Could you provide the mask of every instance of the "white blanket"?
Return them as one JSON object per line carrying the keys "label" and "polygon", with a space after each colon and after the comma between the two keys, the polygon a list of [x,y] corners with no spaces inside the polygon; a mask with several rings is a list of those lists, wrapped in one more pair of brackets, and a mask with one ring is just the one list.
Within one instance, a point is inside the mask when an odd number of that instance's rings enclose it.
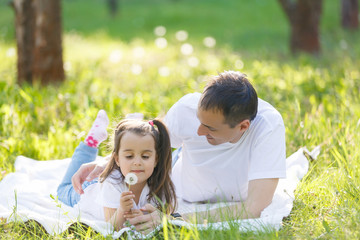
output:
{"label": "white blanket", "polygon": [[[65,172],[70,159],[46,161],[38,161],[21,156],[18,156],[15,162],[15,172],[7,175],[0,183],[0,217],[5,218],[9,221],[19,221],[35,220],[43,226],[49,234],[59,234],[66,230],[70,225],[78,221],[84,223],[105,236],[110,235],[114,238],[119,238],[125,231],[129,231],[129,228],[123,228],[119,232],[115,232],[109,224],[98,220],[89,215],[79,212],[78,209],[69,207],[56,200],[56,190]],[[280,180],[272,202],[262,213],[260,218],[254,219],[236,220],[235,224],[238,225],[241,231],[257,231],[268,230],[269,228],[280,229],[283,218],[289,215],[293,206],[294,194],[296,187],[303,176],[307,173],[309,164],[305,154],[307,154],[315,160],[321,148],[317,147],[310,153],[306,148],[301,148],[296,152],[287,158],[287,178]],[[233,203],[207,204],[192,204],[179,200],[179,207],[178,212],[183,213],[201,211],[228,205]],[[197,229],[202,229],[211,227],[213,229],[227,229],[235,223],[224,222],[218,223],[200,224],[196,225]],[[178,220],[173,220],[172,224],[189,228],[195,227],[194,225]],[[141,236],[142,238],[151,237],[162,227],[160,225],[158,228],[146,236]]]}

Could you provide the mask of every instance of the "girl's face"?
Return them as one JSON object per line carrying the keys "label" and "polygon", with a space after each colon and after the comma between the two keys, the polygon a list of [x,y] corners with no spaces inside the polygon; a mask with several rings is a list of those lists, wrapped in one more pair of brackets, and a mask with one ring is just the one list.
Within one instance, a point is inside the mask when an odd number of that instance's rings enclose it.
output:
{"label": "girl's face", "polygon": [[117,164],[120,168],[123,175],[126,176],[129,172],[136,174],[138,178],[137,184],[145,183],[152,174],[156,165],[156,156],[155,143],[153,137],[149,135],[142,136],[131,132],[125,132],[121,139],[120,146],[117,159],[115,159]]}

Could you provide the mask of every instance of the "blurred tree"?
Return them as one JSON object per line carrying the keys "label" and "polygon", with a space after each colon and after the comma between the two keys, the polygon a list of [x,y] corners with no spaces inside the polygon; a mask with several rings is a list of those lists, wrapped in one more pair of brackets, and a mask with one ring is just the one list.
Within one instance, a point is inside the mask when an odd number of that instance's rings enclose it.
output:
{"label": "blurred tree", "polygon": [[18,61],[17,65],[18,73],[18,82],[21,83],[25,81],[31,83],[35,80],[40,80],[42,84],[64,80],[64,74],[62,54],[61,25],[61,11],[60,0],[13,0],[12,5],[15,11],[15,28],[17,44]]}
{"label": "blurred tree", "polygon": [[118,0],[107,0],[109,11],[111,16],[114,17],[117,15],[118,9],[118,4],[119,6]]}
{"label": "blurred tree", "polygon": [[278,0],[290,22],[291,30],[290,48],[293,53],[301,51],[313,54],[320,54],[319,26],[322,10],[322,0],[296,0],[296,2],[291,0]]}
{"label": "blurred tree", "polygon": [[354,29],[352,30],[358,29],[359,21],[359,12],[358,8],[359,8],[358,0],[341,0],[341,14],[342,26],[345,28],[350,29]]}

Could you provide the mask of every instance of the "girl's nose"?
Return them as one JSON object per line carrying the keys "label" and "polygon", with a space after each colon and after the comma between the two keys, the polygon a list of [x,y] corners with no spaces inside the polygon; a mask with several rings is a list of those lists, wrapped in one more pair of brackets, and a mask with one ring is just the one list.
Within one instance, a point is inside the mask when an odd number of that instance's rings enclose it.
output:
{"label": "girl's nose", "polygon": [[140,166],[141,164],[141,157],[136,157],[134,160],[133,164],[137,166]]}

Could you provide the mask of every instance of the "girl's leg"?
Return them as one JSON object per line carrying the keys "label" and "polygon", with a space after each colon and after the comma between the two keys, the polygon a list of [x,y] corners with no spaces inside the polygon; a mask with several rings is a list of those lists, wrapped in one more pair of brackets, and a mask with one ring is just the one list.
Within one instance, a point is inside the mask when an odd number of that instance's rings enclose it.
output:
{"label": "girl's leg", "polygon": [[174,150],[172,153],[172,167],[174,167],[174,166],[180,157],[180,155],[182,151],[182,147],[178,147],[180,148]]}
{"label": "girl's leg", "polygon": [[[63,179],[57,190],[58,199],[67,205],[71,206],[71,207],[75,205],[80,199],[80,194],[76,193],[72,185],[71,178],[75,174],[82,164],[94,161],[97,155],[98,149],[90,147],[83,142],[81,142],[73,154],[72,159]],[[88,182],[83,183],[83,189],[91,184]],[[90,183],[96,182],[95,180]]]}
{"label": "girl's leg", "polygon": [[[82,164],[94,161],[97,155],[98,150],[97,148],[99,144],[107,138],[107,133],[106,128],[109,122],[105,110],[100,110],[84,142],[81,142],[73,154],[71,162],[61,183],[57,189],[58,199],[64,203],[72,207],[80,200],[80,194],[76,193],[72,185],[71,178],[75,174]],[[86,182],[82,185],[83,189],[92,184],[93,183],[97,182],[97,179],[90,182]]]}

